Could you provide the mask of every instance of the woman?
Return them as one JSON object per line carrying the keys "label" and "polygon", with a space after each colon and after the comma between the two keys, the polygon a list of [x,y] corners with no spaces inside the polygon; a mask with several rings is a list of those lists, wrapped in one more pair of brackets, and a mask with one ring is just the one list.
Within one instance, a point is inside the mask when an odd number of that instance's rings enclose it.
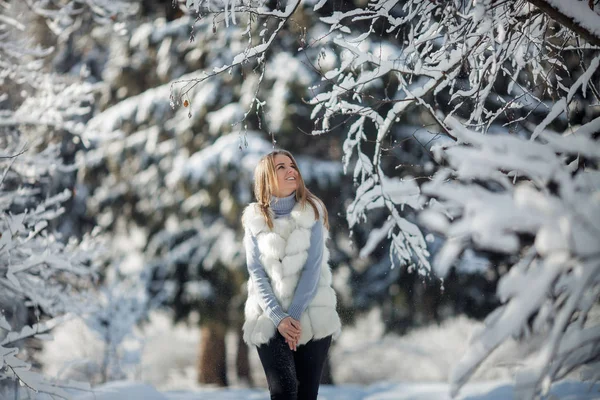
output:
{"label": "woman", "polygon": [[317,399],[320,378],[331,340],[339,335],[341,328],[340,320],[336,310],[336,296],[331,286],[332,276],[328,265],[329,253],[325,243],[328,237],[328,215],[323,203],[306,188],[293,156],[288,151],[278,150],[262,157],[255,170],[254,190],[257,203],[252,203],[245,209],[242,219],[245,229],[245,247],[250,278],[248,282],[248,298],[245,306],[244,341],[251,345],[257,346],[258,354],[266,374],[271,399],[300,400]]}

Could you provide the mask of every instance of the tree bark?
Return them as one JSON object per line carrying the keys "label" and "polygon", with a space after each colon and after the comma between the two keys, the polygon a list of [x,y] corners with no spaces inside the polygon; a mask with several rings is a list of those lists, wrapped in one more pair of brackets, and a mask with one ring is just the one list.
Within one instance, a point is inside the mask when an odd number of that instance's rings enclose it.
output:
{"label": "tree bark", "polygon": [[219,386],[228,386],[226,366],[226,349],[225,340],[226,328],[225,324],[218,322],[207,322],[201,326],[201,339],[198,360],[198,382],[202,384],[213,384]]}
{"label": "tree bark", "polygon": [[[576,20],[570,16],[566,15],[553,7],[544,0],[528,0],[528,1],[554,20],[579,35],[589,43],[596,46],[600,46],[600,38],[596,34],[585,27],[578,24]],[[596,12],[592,9],[588,11],[594,13]],[[576,3],[577,1],[570,0]]]}

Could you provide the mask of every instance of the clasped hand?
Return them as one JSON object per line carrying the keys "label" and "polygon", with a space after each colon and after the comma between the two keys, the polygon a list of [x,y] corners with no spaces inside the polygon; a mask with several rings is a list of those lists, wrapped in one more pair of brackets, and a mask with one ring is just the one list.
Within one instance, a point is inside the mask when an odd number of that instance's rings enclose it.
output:
{"label": "clasped hand", "polygon": [[296,351],[297,346],[301,335],[301,325],[299,321],[291,317],[285,317],[279,324],[277,328],[279,332],[284,338],[292,351]]}

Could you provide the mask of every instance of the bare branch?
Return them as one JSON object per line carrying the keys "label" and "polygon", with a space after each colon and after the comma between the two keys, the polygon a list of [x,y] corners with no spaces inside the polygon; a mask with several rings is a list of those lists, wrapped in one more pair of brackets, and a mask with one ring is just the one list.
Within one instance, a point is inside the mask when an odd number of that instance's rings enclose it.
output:
{"label": "bare branch", "polygon": [[173,91],[174,84],[185,83],[185,89],[179,94],[178,99],[179,102],[196,86],[201,83],[237,66],[241,65],[249,60],[249,59],[263,55],[270,47],[279,33],[294,13],[300,4],[300,0],[296,0],[288,6],[283,14],[282,12],[263,13],[261,14],[272,16],[280,19],[279,25],[271,35],[268,41],[254,47],[248,48],[243,52],[235,56],[231,63],[216,69],[202,78],[176,81],[171,83],[171,91]]}

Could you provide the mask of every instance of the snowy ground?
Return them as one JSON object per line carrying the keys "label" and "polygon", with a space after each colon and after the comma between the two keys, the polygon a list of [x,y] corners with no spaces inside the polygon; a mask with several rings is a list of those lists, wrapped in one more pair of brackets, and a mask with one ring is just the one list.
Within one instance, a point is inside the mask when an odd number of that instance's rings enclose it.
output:
{"label": "snowy ground", "polygon": [[[95,389],[93,393],[80,394],[75,400],[219,400],[268,400],[268,394],[265,390],[251,389],[209,389],[190,391],[179,391],[159,392],[149,385],[129,382],[114,382]],[[413,383],[399,384],[383,383],[363,387],[355,385],[323,386],[320,391],[319,400],[450,400],[447,384],[435,383]],[[505,400],[514,398],[512,385],[509,383],[495,382],[468,384],[455,400]],[[592,388],[588,385],[575,382],[562,382],[554,386],[547,398],[565,400],[585,400],[600,399],[600,385]]]}
{"label": "snowy ground", "polygon": [[[378,312],[374,311],[360,319],[354,326],[345,326],[342,335],[333,345],[330,354],[332,374],[336,384],[350,384],[369,385],[381,382],[446,382],[452,367],[466,349],[471,332],[481,324],[463,317],[453,318],[441,324],[414,330],[406,335],[383,334],[383,326]],[[161,391],[176,390],[197,390],[196,371],[197,351],[201,337],[198,327],[182,325],[173,326],[167,314],[155,313],[151,317],[150,322],[140,334],[143,341],[143,351],[130,367],[121,363],[129,379],[147,383]],[[54,340],[46,343],[40,360],[45,367],[44,372],[50,376],[95,382],[103,355],[104,345],[81,323],[74,321],[54,331]],[[508,360],[498,356],[485,364],[473,378],[477,381],[511,380],[512,372]],[[232,332],[227,338],[229,380],[232,387],[244,387],[243,382],[239,382],[235,374],[236,336]],[[263,371],[255,351],[250,351],[254,383],[259,387],[267,387]],[[517,355],[520,349],[507,347],[508,355]]]}
{"label": "snowy ground", "polygon": [[[383,326],[376,311],[358,321],[355,326],[345,328],[343,334],[335,343],[330,353],[333,378],[338,386],[322,386],[319,400],[384,400],[450,400],[449,389],[446,381],[453,365],[461,356],[468,344],[468,338],[480,323],[463,317],[451,319],[441,324],[415,330],[405,336],[383,335]],[[234,370],[236,336],[232,334],[227,337],[230,389],[201,388],[196,382],[195,364],[200,337],[198,328],[181,325],[173,326],[166,314],[154,314],[149,325],[140,334],[144,344],[139,363],[127,369],[129,382],[115,382],[96,388],[93,394],[78,394],[76,400],[154,400],[230,400],[245,399],[268,400],[268,395],[263,372],[255,352],[251,352],[251,362],[256,389],[249,389],[236,379]],[[102,346],[84,326],[74,323],[56,331],[53,341],[47,343],[41,358],[47,374],[72,379],[92,381],[97,373],[97,364],[102,358]],[[505,353],[487,361],[456,399],[506,400],[514,398],[511,381],[513,364],[509,363],[521,350],[514,343],[504,347]],[[549,400],[564,399],[600,399],[600,385],[590,390],[590,385],[574,381],[577,376],[570,376],[571,381],[558,383],[552,390]]]}

